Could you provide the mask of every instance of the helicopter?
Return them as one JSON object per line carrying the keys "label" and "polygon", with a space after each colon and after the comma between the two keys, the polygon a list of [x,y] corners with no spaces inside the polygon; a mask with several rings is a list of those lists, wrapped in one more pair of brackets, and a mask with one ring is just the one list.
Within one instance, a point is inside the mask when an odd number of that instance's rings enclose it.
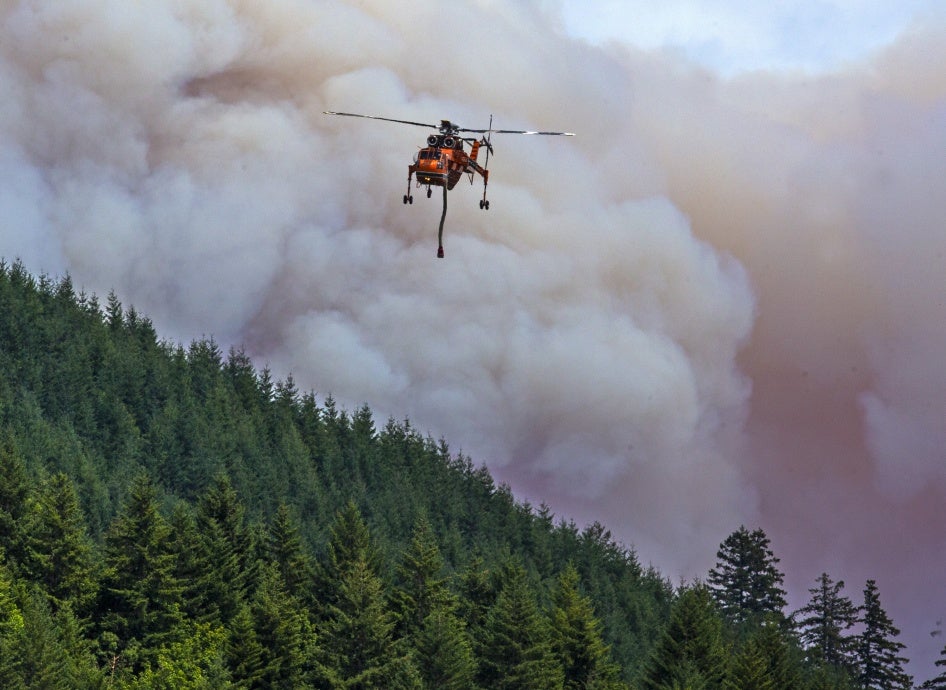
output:
{"label": "helicopter", "polygon": [[[442,235],[447,208],[447,194],[465,174],[472,185],[477,174],[483,178],[483,193],[479,203],[480,210],[488,210],[487,188],[489,177],[488,164],[489,156],[492,151],[491,134],[511,134],[565,136],[574,136],[574,133],[564,132],[492,129],[492,115],[487,129],[475,129],[463,128],[448,120],[441,120],[440,125],[362,114],[328,111],[322,114],[370,119],[434,129],[438,133],[428,135],[425,146],[416,153],[413,163],[408,166],[407,190],[402,199],[405,205],[413,204],[411,185],[413,179],[416,187],[426,186],[428,199],[432,196],[433,187],[443,187],[443,208],[438,235],[438,258],[444,258]],[[486,147],[485,162],[480,166],[478,159],[480,149]],[[464,143],[470,143],[469,154],[464,148]],[[481,135],[480,139],[464,135],[465,134]]]}

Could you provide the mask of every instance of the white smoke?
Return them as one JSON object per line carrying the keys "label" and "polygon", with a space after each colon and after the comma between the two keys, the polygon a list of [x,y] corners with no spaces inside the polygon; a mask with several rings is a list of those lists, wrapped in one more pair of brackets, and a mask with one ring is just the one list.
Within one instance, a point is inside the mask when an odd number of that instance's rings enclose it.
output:
{"label": "white smoke", "polygon": [[[876,577],[899,624],[924,625],[936,587],[922,578],[946,565],[942,521],[928,513],[946,494],[942,414],[946,401],[943,208],[946,113],[943,26],[919,28],[865,64],[818,78],[760,73],[729,81],[665,55],[586,45],[565,36],[550,4],[471,0],[453,3],[197,0],[7,0],[0,9],[0,252],[102,295],[111,290],[154,320],[162,335],[183,341],[209,334],[224,346],[244,344],[259,364],[353,407],[366,401],[379,417],[404,417],[488,465],[519,494],[581,521],[598,519],[670,575],[700,575],[712,562],[716,544],[741,523],[764,525],[800,593],[822,569],[849,582]],[[408,163],[428,133],[420,128],[321,115],[327,109],[430,122],[447,118],[465,127],[511,128],[576,131],[577,138],[493,136],[489,212],[477,209],[481,187],[461,184],[449,195],[444,261],[435,259],[440,194],[404,207]]]}

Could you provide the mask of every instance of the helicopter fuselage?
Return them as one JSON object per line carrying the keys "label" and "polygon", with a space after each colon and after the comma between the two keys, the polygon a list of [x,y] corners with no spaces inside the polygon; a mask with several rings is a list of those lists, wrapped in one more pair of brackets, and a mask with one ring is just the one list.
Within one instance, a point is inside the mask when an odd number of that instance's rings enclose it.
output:
{"label": "helicopter fuselage", "polygon": [[470,174],[471,180],[474,172],[485,176],[489,173],[475,161],[480,144],[474,140],[470,155],[463,149],[463,140],[459,137],[448,135],[430,135],[426,147],[420,149],[413,164],[409,165],[408,181],[413,175],[418,186],[445,186],[451,191],[464,174]]}

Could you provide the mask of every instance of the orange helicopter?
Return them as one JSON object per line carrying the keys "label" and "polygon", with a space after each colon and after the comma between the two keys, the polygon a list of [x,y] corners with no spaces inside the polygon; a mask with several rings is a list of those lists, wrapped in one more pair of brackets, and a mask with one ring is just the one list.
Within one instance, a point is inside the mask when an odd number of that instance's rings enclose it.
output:
{"label": "orange helicopter", "polygon": [[[447,209],[447,191],[452,190],[463,175],[468,175],[472,185],[476,173],[483,177],[483,195],[479,202],[480,209],[489,210],[489,201],[486,197],[489,172],[486,166],[492,151],[491,140],[492,133],[538,135],[575,136],[568,132],[557,132],[492,129],[492,114],[488,129],[470,129],[460,127],[446,119],[438,125],[367,115],[323,110],[323,114],[371,119],[435,129],[440,133],[428,135],[427,145],[419,150],[412,164],[408,165],[407,193],[403,197],[403,204],[412,204],[411,183],[413,176],[416,187],[426,186],[428,199],[432,194],[432,186],[443,187],[443,208],[438,235],[438,258],[443,258],[444,254],[442,239],[444,222]],[[481,147],[486,147],[486,158],[482,166],[476,161]],[[460,133],[481,134],[482,138],[464,137]],[[468,154],[464,148],[464,142],[470,143],[471,149]]]}

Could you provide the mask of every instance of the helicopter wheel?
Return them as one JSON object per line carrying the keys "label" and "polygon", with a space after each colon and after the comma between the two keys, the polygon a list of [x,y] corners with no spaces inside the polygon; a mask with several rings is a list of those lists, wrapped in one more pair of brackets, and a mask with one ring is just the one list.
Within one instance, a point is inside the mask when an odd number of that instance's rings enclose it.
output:
{"label": "helicopter wheel", "polygon": [[409,204],[413,204],[413,196],[411,195],[412,196],[408,196],[408,202]]}
{"label": "helicopter wheel", "polygon": [[427,198],[430,198],[432,195],[432,189],[429,187],[428,186],[427,193]]}
{"label": "helicopter wheel", "polygon": [[480,209],[483,210],[488,210],[489,208],[489,201],[487,200],[480,200],[479,205]]}
{"label": "helicopter wheel", "polygon": [[403,197],[403,203],[406,204],[408,203],[408,195],[405,194]]}

